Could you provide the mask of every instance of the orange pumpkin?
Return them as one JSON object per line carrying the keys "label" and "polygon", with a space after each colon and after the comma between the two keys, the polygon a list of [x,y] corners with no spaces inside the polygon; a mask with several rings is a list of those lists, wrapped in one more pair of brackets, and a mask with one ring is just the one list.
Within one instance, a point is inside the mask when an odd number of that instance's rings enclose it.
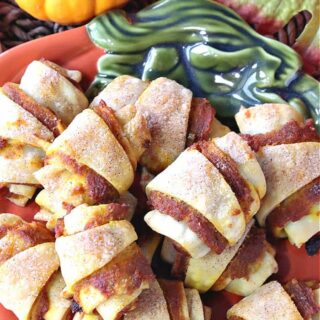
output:
{"label": "orange pumpkin", "polygon": [[121,6],[129,0],[16,0],[17,4],[24,10],[34,17],[41,20],[48,20],[60,23],[61,24],[73,24],[83,22],[90,19],[99,14],[110,9]]}

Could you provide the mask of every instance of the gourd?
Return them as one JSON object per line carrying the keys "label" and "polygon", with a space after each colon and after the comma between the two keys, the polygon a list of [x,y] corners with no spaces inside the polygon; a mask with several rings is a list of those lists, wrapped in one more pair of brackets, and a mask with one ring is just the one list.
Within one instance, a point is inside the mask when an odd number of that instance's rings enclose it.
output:
{"label": "gourd", "polygon": [[56,0],[17,0],[16,3],[24,10],[34,17],[41,20],[49,20],[63,24],[73,24],[82,22],[90,19],[108,10],[125,4],[128,0]]}

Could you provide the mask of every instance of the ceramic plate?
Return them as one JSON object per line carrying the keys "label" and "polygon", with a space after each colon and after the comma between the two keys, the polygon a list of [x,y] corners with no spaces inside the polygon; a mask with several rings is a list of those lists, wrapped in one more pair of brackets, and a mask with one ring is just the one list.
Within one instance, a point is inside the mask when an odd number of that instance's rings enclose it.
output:
{"label": "ceramic plate", "polygon": [[[66,32],[42,38],[17,47],[6,52],[0,55],[0,86],[9,81],[19,82],[21,76],[25,68],[32,60],[43,58],[53,61],[65,67],[77,69],[83,73],[84,77],[82,85],[85,89],[93,79],[96,73],[96,63],[99,57],[103,54],[102,50],[95,47],[91,42],[87,35],[85,27],[81,27]],[[279,263],[279,271],[275,278],[284,282],[294,277],[301,280],[319,279],[319,262],[317,256],[311,257],[307,255],[304,247],[298,249],[292,246],[285,240],[270,240],[277,247],[277,254],[276,258]],[[214,320],[221,320],[225,319],[225,311],[238,297],[225,293],[209,293],[204,297],[206,304],[213,307]],[[16,213],[30,222],[38,209],[36,203],[30,203],[27,207],[23,208],[14,205],[0,196],[0,213]],[[0,320],[16,320],[12,313],[7,311],[0,304]]]}

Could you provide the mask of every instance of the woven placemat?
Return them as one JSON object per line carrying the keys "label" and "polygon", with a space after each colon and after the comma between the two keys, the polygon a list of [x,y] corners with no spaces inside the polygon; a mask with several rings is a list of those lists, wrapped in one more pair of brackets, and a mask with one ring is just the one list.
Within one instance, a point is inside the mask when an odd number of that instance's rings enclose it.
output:
{"label": "woven placemat", "polygon": [[[64,31],[77,26],[64,26],[54,23],[35,19],[17,6],[14,0],[0,0],[0,52],[25,42],[54,33]],[[124,9],[129,12],[135,12],[152,3],[156,0],[135,0],[129,2],[127,6]]]}

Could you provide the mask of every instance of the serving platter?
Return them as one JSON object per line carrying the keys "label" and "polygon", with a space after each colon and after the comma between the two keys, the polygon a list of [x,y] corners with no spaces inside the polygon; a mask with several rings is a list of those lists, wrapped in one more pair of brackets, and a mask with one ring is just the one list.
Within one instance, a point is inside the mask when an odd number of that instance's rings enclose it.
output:
{"label": "serving platter", "polygon": [[[83,88],[86,89],[93,79],[97,71],[96,66],[98,58],[103,55],[103,50],[98,48],[92,44],[87,34],[86,27],[81,27],[72,30],[42,38],[25,44],[10,50],[0,55],[0,86],[9,81],[18,82],[26,66],[33,60],[43,58],[53,61],[67,68],[80,70],[84,77],[82,83]],[[319,260],[318,256],[308,256],[304,247],[298,249],[290,244],[287,240],[281,240],[269,239],[277,250],[277,254],[276,258],[279,264],[279,272],[273,278],[281,282],[285,282],[293,278],[300,280],[320,279],[319,274]],[[225,293],[209,293],[204,296],[206,304],[212,306],[214,320],[220,320],[225,319],[225,312],[227,308],[240,298],[233,295]],[[36,203],[30,203],[24,208],[19,207],[14,205],[0,196],[0,213],[14,213],[19,215],[30,222],[38,209]],[[0,306],[0,320],[16,320],[13,314]]]}

